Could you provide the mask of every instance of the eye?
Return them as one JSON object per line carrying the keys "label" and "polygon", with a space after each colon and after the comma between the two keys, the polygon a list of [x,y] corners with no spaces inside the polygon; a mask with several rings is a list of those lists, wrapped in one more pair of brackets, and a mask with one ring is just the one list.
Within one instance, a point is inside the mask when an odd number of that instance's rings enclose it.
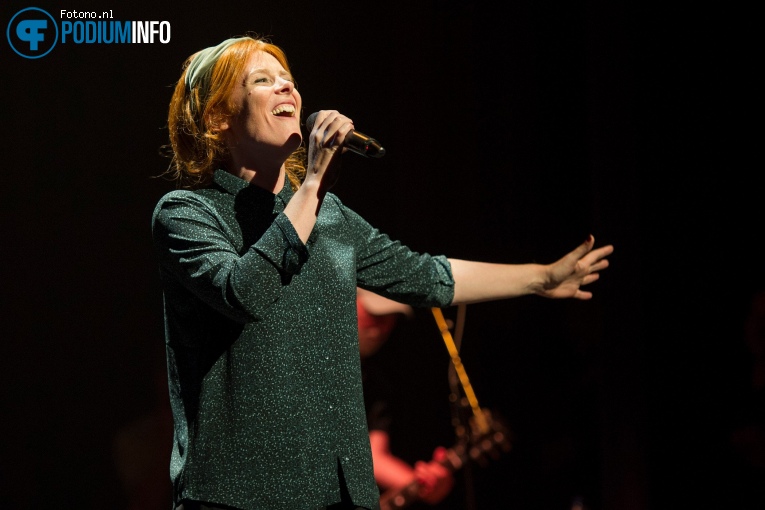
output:
{"label": "eye", "polygon": [[257,78],[252,82],[255,83],[267,83],[269,80],[269,78],[265,77],[259,77],[261,78]]}

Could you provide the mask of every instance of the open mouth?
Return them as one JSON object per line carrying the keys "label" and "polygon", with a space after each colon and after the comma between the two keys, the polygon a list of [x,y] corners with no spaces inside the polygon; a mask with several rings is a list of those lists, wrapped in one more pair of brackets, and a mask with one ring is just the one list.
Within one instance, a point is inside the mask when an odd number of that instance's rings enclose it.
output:
{"label": "open mouth", "polygon": [[295,113],[295,106],[288,104],[283,104],[276,107],[272,112],[273,115],[283,117],[294,117]]}

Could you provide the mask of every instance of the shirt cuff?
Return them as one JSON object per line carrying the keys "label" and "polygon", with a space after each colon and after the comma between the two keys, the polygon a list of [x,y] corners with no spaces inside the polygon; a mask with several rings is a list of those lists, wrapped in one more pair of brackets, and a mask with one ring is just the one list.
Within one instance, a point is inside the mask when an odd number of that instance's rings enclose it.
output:
{"label": "shirt cuff", "polygon": [[274,221],[281,231],[287,244],[283,251],[281,264],[284,271],[290,274],[295,274],[299,272],[301,267],[309,259],[309,254],[306,246],[300,238],[290,220],[284,213],[280,213]]}
{"label": "shirt cuff", "polygon": [[301,240],[289,219],[281,212],[276,217],[272,225],[258,242],[252,248],[268,260],[284,274],[298,274],[302,266],[310,257],[306,246]]}
{"label": "shirt cuff", "polygon": [[451,265],[446,256],[440,255],[433,257],[433,268],[435,285],[427,300],[438,304],[434,306],[443,307],[450,306],[453,301],[454,295],[454,287],[455,283],[452,275]]}

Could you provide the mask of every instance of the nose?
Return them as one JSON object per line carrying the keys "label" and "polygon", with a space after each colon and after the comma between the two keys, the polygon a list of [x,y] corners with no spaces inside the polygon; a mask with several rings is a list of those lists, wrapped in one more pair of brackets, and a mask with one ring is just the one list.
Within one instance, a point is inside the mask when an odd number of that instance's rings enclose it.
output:
{"label": "nose", "polygon": [[277,91],[281,93],[285,93],[290,94],[294,89],[294,84],[292,81],[279,77],[275,83],[276,88],[277,86]]}

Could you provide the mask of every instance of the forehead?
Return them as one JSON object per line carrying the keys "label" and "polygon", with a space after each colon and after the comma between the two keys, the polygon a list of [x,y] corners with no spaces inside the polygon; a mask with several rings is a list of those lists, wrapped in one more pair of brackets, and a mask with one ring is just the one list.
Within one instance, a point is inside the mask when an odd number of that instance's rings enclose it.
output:
{"label": "forehead", "polygon": [[281,72],[287,72],[278,60],[272,55],[261,50],[259,50],[252,53],[249,57],[245,66],[245,75],[248,75],[257,70],[265,70]]}

